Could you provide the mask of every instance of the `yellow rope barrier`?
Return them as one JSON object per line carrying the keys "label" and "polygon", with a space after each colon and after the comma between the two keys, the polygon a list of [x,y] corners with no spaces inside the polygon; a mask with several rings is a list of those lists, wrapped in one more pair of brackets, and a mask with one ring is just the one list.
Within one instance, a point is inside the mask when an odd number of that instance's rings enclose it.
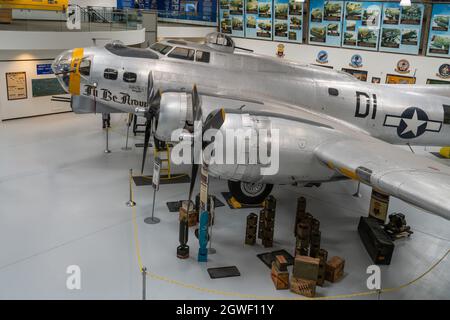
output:
{"label": "yellow rope barrier", "polygon": [[[235,292],[222,291],[220,290],[206,288],[176,280],[147,271],[147,275],[151,278],[157,280],[162,281],[185,288],[195,290],[200,292],[229,297],[233,297],[246,299],[267,300],[324,300],[343,299],[366,296],[375,295],[382,293],[393,292],[398,291],[419,281],[439,265],[450,253],[450,248],[443,256],[428,269],[418,277],[402,285],[395,287],[349,294],[344,294],[311,298],[303,297],[286,297],[266,296],[251,294],[246,294]],[[142,272],[143,266],[139,240],[138,229],[136,218],[136,211],[135,207],[131,207],[134,233],[135,248],[140,272]],[[132,201],[134,196],[132,190]]]}

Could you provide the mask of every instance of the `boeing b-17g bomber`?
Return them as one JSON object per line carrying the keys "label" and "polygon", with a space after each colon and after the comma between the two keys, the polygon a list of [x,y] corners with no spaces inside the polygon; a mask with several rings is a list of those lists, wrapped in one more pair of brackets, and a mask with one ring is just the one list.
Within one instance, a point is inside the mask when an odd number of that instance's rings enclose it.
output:
{"label": "boeing b-17g bomber", "polygon": [[[375,85],[358,81],[350,75],[338,71],[255,54],[236,47],[231,37],[218,33],[212,33],[206,37],[204,44],[173,40],[159,42],[146,49],[131,48],[118,43],[111,43],[103,47],[79,48],[64,52],[54,61],[53,68],[64,88],[72,94],[72,108],[75,113],[112,112],[133,113],[147,118],[144,148],[144,161],[151,132],[157,142],[175,143],[195,140],[195,124],[200,123],[200,133],[211,127],[224,135],[228,129],[251,129],[253,135],[266,130],[265,140],[270,153],[277,144],[279,159],[278,169],[267,175],[271,164],[260,161],[259,156],[254,163],[247,160],[249,152],[260,147],[251,136],[245,148],[237,151],[244,154],[244,163],[208,164],[208,174],[229,181],[229,188],[235,198],[243,203],[259,203],[270,193],[274,184],[310,185],[350,178],[450,220],[450,168],[429,158],[417,155],[394,145],[446,146],[450,140],[450,87],[441,85]],[[197,172],[198,164],[193,164],[193,182]],[[185,129],[177,137],[171,133],[178,129]]]}

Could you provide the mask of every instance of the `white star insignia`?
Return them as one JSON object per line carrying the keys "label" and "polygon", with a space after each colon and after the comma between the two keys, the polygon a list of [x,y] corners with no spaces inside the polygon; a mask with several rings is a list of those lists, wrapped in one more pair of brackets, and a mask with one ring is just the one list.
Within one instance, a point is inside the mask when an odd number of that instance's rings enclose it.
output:
{"label": "white star insignia", "polygon": [[411,119],[404,118],[402,119],[406,124],[407,125],[406,127],[401,134],[402,135],[406,134],[404,133],[412,132],[414,136],[417,136],[417,132],[419,127],[428,121],[419,120],[417,116],[417,110],[414,110],[414,113]]}

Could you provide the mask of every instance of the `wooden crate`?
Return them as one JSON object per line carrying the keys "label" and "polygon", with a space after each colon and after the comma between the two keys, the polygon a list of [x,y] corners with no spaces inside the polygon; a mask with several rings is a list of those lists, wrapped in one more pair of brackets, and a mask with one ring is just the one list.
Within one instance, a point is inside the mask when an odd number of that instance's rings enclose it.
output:
{"label": "wooden crate", "polygon": [[335,256],[334,256],[326,263],[325,270],[325,280],[329,281],[330,282],[336,282],[340,280],[343,276],[344,272],[345,260],[339,257]]}
{"label": "wooden crate", "polygon": [[315,297],[316,291],[316,281],[304,279],[299,278],[291,277],[290,284],[290,290],[295,293],[301,295],[312,298],[313,297]]}
{"label": "wooden crate", "polygon": [[316,282],[318,278],[320,259],[314,258],[306,256],[299,255],[295,257],[294,264],[293,273],[293,277],[308,280],[312,280]]}
{"label": "wooden crate", "polygon": [[285,271],[280,271],[276,266],[275,262],[273,262],[272,265],[271,273],[271,277],[276,289],[279,290],[288,289],[289,287],[289,272]]}

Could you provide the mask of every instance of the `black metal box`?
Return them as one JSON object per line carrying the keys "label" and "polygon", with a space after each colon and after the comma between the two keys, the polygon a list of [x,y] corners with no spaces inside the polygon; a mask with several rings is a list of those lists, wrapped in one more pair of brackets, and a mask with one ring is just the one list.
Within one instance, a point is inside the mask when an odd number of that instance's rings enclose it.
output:
{"label": "black metal box", "polygon": [[390,264],[394,248],[394,244],[390,238],[387,234],[383,229],[381,224],[376,220],[372,218],[368,217],[361,217],[358,227],[358,231],[361,239],[367,251],[375,264],[388,265]]}

